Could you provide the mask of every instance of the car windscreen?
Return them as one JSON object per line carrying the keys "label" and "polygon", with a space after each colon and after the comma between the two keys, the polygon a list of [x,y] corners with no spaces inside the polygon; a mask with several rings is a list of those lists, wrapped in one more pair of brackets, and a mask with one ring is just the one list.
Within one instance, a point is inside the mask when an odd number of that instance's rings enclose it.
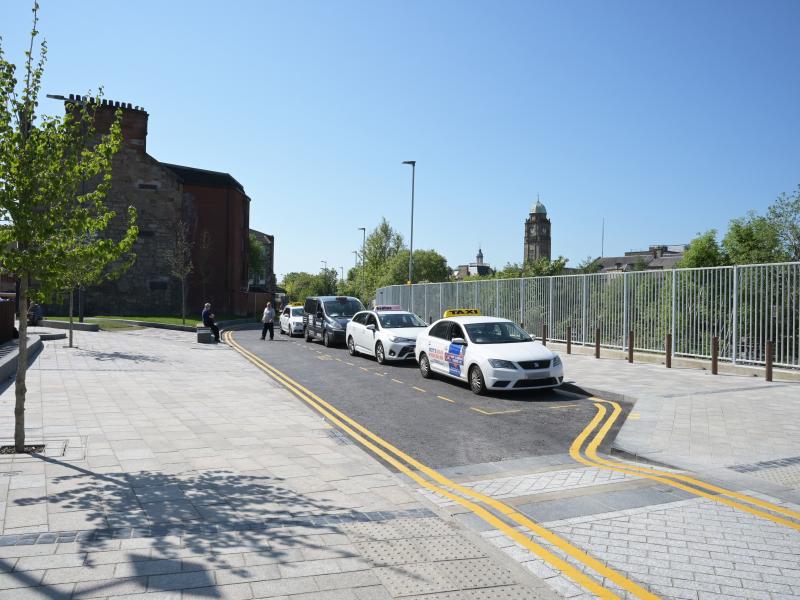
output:
{"label": "car windscreen", "polygon": [[324,302],[325,312],[329,317],[351,317],[360,311],[365,309],[359,300],[350,298],[340,298],[342,299],[329,300]]}
{"label": "car windscreen", "polygon": [[295,308],[291,309],[291,316],[295,316],[296,317],[305,315],[304,314],[304,310],[301,306],[300,308]]}
{"label": "car windscreen", "polygon": [[494,344],[507,343],[532,342],[531,336],[521,328],[513,322],[500,321],[498,322],[483,322],[469,324],[465,324],[466,330],[471,342],[478,344]]}
{"label": "car windscreen", "polygon": [[419,327],[427,327],[426,323],[416,315],[409,313],[383,313],[378,315],[380,323],[383,328],[396,328]]}

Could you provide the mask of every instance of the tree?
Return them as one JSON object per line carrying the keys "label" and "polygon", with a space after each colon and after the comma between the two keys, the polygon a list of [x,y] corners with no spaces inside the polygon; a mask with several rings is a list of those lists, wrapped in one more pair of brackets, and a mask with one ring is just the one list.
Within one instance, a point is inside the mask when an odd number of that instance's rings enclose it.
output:
{"label": "tree", "polygon": [[587,274],[591,274],[599,272],[602,268],[601,260],[588,256],[576,266],[579,273]]}
{"label": "tree", "polygon": [[262,244],[252,232],[248,238],[248,253],[250,278],[255,286],[260,278],[265,275],[266,263],[266,257],[264,248]]}
{"label": "tree", "polygon": [[754,211],[750,211],[746,217],[732,220],[729,225],[729,229],[722,241],[722,247],[731,264],[747,264],[781,262],[789,259],[781,244],[781,236],[776,222],[765,217],[757,215]]}
{"label": "tree", "polygon": [[129,226],[120,241],[102,237],[107,221],[115,216],[114,211],[107,211],[103,214],[89,215],[85,227],[85,236],[78,238],[63,240],[64,251],[61,257],[61,264],[57,270],[57,277],[44,283],[69,294],[69,348],[73,347],[74,290],[117,278],[132,265],[137,256],[131,251],[138,235],[138,229],[135,225],[137,211],[132,207],[128,208]]}
{"label": "tree", "polygon": [[[30,280],[36,280],[46,289],[56,287],[72,243],[83,238],[96,226],[104,230],[113,214],[106,209],[103,201],[110,187],[112,158],[121,145],[120,113],[108,134],[97,139],[94,128],[94,103],[77,101],[69,104],[64,117],[41,117],[36,114],[47,49],[45,41],[40,43],[38,58],[33,57],[37,34],[39,4],[34,4],[29,48],[25,51],[23,81],[17,81],[15,65],[7,61],[0,44],[0,224],[0,261],[3,269],[15,275],[19,281],[19,304],[20,308],[18,365],[15,383],[15,426],[14,443],[16,452],[24,452],[26,381],[28,357],[26,311]],[[79,193],[81,182],[96,181],[96,186],[88,193]]]}
{"label": "tree", "polygon": [[782,248],[788,259],[794,261],[800,261],[800,184],[792,194],[782,193],[769,208],[767,217],[776,227]]}
{"label": "tree", "polygon": [[[416,282],[438,282],[450,280],[451,271],[444,256],[433,250],[415,250],[413,255],[414,275]],[[386,263],[383,276],[378,280],[378,287],[407,283],[409,250],[404,248],[394,254]]]}
{"label": "tree", "polygon": [[186,285],[188,277],[193,271],[194,268],[192,260],[192,243],[190,238],[188,225],[184,223],[182,219],[179,219],[176,224],[175,237],[173,245],[167,257],[171,275],[172,275],[181,282],[181,308],[182,324],[186,325]]}
{"label": "tree", "polygon": [[679,268],[709,267],[720,266],[728,264],[728,259],[723,250],[718,243],[716,238],[717,232],[714,228],[696,236],[689,244],[682,258],[676,265]]}
{"label": "tree", "polygon": [[211,260],[214,249],[213,239],[210,233],[207,229],[203,229],[199,239],[197,247],[198,273],[200,277],[202,297],[205,303],[207,286],[213,272]]}

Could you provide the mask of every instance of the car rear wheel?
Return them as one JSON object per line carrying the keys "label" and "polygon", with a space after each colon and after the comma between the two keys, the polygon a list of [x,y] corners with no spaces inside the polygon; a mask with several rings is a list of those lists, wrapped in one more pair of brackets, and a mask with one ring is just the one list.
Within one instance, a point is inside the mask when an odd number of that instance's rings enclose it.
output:
{"label": "car rear wheel", "polygon": [[486,387],[484,378],[480,369],[477,365],[473,365],[469,372],[469,381],[472,392],[477,395],[483,395],[486,391]]}
{"label": "car rear wheel", "polygon": [[377,363],[383,365],[386,361],[384,348],[380,340],[376,345],[375,350],[375,354]]}
{"label": "car rear wheel", "polygon": [[351,335],[348,339],[347,345],[348,349],[348,353],[352,356],[356,356],[358,355],[358,351],[356,350],[353,338]]}
{"label": "car rear wheel", "polygon": [[423,378],[428,379],[432,377],[432,373],[429,360],[426,354],[422,353],[419,358],[419,365],[420,373]]}

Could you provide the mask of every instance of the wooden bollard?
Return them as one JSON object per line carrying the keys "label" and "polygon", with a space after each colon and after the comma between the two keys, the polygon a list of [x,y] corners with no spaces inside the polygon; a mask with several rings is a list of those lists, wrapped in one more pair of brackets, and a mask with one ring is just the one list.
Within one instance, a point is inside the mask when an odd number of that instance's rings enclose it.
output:
{"label": "wooden bollard", "polygon": [[634,331],[630,329],[628,336],[628,362],[633,364],[633,359],[634,337]]}
{"label": "wooden bollard", "polygon": [[765,375],[766,381],[771,382],[773,381],[773,357],[774,349],[772,341],[767,341],[765,349],[766,354],[765,359]]}
{"label": "wooden bollard", "polygon": [[715,336],[716,337],[712,337],[711,344],[711,371],[713,375],[718,375],[718,366],[719,344],[719,338]]}
{"label": "wooden bollard", "polygon": [[542,337],[541,335],[543,345],[546,346],[547,342],[547,339],[548,331],[546,323],[545,325],[542,325]]}
{"label": "wooden bollard", "polygon": [[567,354],[571,354],[571,337],[572,333],[571,326],[567,326],[566,333],[566,352]]}
{"label": "wooden bollard", "polygon": [[595,332],[595,358],[599,359],[600,357],[600,328],[597,328]]}
{"label": "wooden bollard", "polygon": [[665,362],[666,368],[672,368],[672,333],[666,334],[665,349]]}

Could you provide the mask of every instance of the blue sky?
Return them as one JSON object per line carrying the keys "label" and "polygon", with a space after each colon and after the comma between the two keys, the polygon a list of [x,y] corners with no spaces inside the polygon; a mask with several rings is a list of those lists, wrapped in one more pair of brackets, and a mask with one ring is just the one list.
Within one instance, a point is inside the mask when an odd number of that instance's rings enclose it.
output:
{"label": "blue sky", "polygon": [[[455,2],[347,2],[75,1],[42,0],[41,30],[49,45],[45,93],[84,92],[103,84],[107,97],[144,106],[150,114],[148,152],[159,160],[232,173],[251,195],[251,227],[276,235],[276,273],[353,264],[352,250],[360,248],[360,226],[373,228],[383,216],[408,238],[410,215],[410,168],[399,163],[406,158],[418,160],[414,247],[437,249],[452,266],[472,260],[480,243],[488,263],[499,265],[522,260],[524,219],[539,193],[553,222],[553,255],[565,255],[573,266],[588,255],[599,255],[601,220],[606,217],[606,256],[659,243],[680,243],[709,228],[725,229],[728,221],[753,209],[763,212],[778,194],[800,184],[800,56],[800,1],[683,1]],[[20,63],[30,17],[29,1],[1,0],[0,29],[7,55]]]}

